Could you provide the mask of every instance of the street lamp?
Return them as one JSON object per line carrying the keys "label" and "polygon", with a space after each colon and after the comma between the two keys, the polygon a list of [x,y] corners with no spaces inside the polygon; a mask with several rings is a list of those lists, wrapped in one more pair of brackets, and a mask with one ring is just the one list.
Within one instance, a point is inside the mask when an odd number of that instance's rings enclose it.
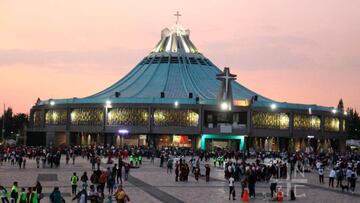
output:
{"label": "street lamp", "polygon": [[277,106],[275,103],[272,103],[270,106],[271,109],[274,110],[278,107]]}
{"label": "street lamp", "polygon": [[333,108],[335,109],[332,109],[332,113],[335,114],[337,113],[337,109]]}
{"label": "street lamp", "polygon": [[228,106],[227,101],[226,103],[225,101],[221,103],[221,110],[228,110]]}
{"label": "street lamp", "polygon": [[49,106],[54,106],[55,105],[55,101],[54,100],[50,100],[49,104],[51,105]]}

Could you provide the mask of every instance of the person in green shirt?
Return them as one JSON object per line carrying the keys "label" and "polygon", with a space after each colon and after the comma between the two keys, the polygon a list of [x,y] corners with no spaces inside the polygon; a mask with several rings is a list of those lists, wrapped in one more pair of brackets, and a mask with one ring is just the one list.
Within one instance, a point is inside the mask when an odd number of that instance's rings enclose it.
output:
{"label": "person in green shirt", "polygon": [[18,202],[18,198],[19,194],[17,188],[18,182],[14,182],[12,188],[11,187],[10,199],[12,203],[16,203]]}
{"label": "person in green shirt", "polygon": [[141,166],[142,164],[142,155],[140,153],[138,157],[139,163]]}
{"label": "person in green shirt", "polygon": [[39,194],[37,192],[36,187],[33,187],[33,193],[32,202],[29,203],[38,203],[39,198]]}
{"label": "person in green shirt", "polygon": [[72,177],[70,179],[71,184],[72,188],[72,194],[75,195],[77,194],[77,184],[79,180],[78,175],[77,177],[76,172],[74,172]]}
{"label": "person in green shirt", "polygon": [[21,190],[20,199],[19,203],[27,203],[27,195],[25,189],[26,188],[22,188]]}

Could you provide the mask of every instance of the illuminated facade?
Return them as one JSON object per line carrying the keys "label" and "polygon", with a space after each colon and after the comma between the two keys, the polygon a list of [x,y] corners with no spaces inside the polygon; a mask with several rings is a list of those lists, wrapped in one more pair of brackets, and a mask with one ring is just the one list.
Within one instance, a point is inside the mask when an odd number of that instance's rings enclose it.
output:
{"label": "illuminated facade", "polygon": [[67,145],[96,144],[127,145],[147,145],[151,147],[185,147],[213,149],[217,147],[229,147],[235,149],[281,150],[300,149],[309,144],[309,139],[317,143],[331,143],[332,147],[336,147],[334,143],[344,140],[346,136],[346,117],[343,113],[333,108],[314,105],[294,104],[283,102],[278,102],[260,95],[244,87],[236,81],[236,75],[231,74],[229,68],[225,68],[223,72],[199,51],[190,40],[190,31],[183,29],[180,24],[176,24],[171,28],[162,30],[161,39],[149,55],[145,57],[126,75],[119,81],[102,91],[84,98],[57,99],[39,100],[32,108],[30,112],[30,127],[27,132],[27,145]]}

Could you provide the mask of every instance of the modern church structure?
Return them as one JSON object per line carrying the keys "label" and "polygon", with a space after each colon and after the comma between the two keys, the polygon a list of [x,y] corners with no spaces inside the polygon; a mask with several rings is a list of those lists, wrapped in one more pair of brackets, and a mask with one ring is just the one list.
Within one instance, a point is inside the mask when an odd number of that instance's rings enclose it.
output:
{"label": "modern church structure", "polygon": [[27,130],[26,145],[75,145],[106,144],[119,146],[126,145],[148,146],[157,148],[170,147],[176,147],[198,149],[228,148],[238,150],[249,149],[279,151],[287,150],[291,151],[302,150],[309,146],[316,150],[318,147],[344,150],[347,133],[345,112],[341,112],[335,108],[313,105],[295,104],[275,101],[260,95],[250,90],[236,82],[236,75],[231,74],[229,68],[220,69],[201,53],[190,40],[190,31],[185,29],[177,22],[171,29],[165,28],[161,33],[161,39],[152,51],[145,57],[126,75],[116,83],[100,92],[84,98],[79,98],[38,100],[30,111],[30,126]]}

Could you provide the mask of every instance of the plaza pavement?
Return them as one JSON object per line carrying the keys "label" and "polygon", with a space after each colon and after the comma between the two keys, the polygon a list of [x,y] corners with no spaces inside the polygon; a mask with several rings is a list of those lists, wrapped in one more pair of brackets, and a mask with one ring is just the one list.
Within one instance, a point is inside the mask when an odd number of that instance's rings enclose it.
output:
{"label": "plaza pavement", "polygon": [[[151,203],[162,202],[171,203],[192,202],[196,203],[225,202],[240,202],[239,196],[241,191],[240,183],[236,182],[236,201],[228,201],[228,184],[223,177],[223,169],[219,167],[215,168],[212,166],[212,162],[209,162],[211,166],[211,181],[206,183],[202,176],[198,182],[191,175],[188,182],[175,182],[175,173],[167,174],[166,167],[162,168],[159,167],[159,159],[156,159],[154,164],[145,158],[142,166],[138,169],[131,169],[129,180],[123,183],[124,188],[130,197],[132,203],[147,202]],[[38,178],[42,184],[45,197],[42,202],[49,202],[49,195],[55,186],[59,187],[67,203],[72,201],[71,195],[70,178],[73,172],[77,172],[79,178],[85,170],[90,178],[91,172],[91,166],[86,159],[78,157],[74,165],[70,162],[67,166],[63,157],[60,167],[56,169],[46,168],[36,168],[35,160],[27,160],[26,169],[20,169],[16,166],[10,166],[10,163],[4,163],[0,168],[0,184],[5,186],[9,191],[13,181],[19,181],[19,187],[27,187],[35,185]],[[341,192],[339,188],[327,188],[328,179],[325,177],[325,185],[318,185],[318,177],[315,171],[310,173],[305,173],[305,177],[300,176],[292,181],[303,182],[298,184],[296,191],[297,194],[304,194],[304,197],[298,197],[296,202],[325,202],[330,203],[334,202],[338,203],[345,202],[360,202],[360,193],[358,187],[354,194]],[[269,202],[269,184],[265,183],[256,183],[256,198],[250,202]],[[107,165],[102,162],[102,168],[110,167],[113,165]],[[284,192],[286,190],[286,184],[282,184]],[[205,169],[202,167],[202,174]]]}

